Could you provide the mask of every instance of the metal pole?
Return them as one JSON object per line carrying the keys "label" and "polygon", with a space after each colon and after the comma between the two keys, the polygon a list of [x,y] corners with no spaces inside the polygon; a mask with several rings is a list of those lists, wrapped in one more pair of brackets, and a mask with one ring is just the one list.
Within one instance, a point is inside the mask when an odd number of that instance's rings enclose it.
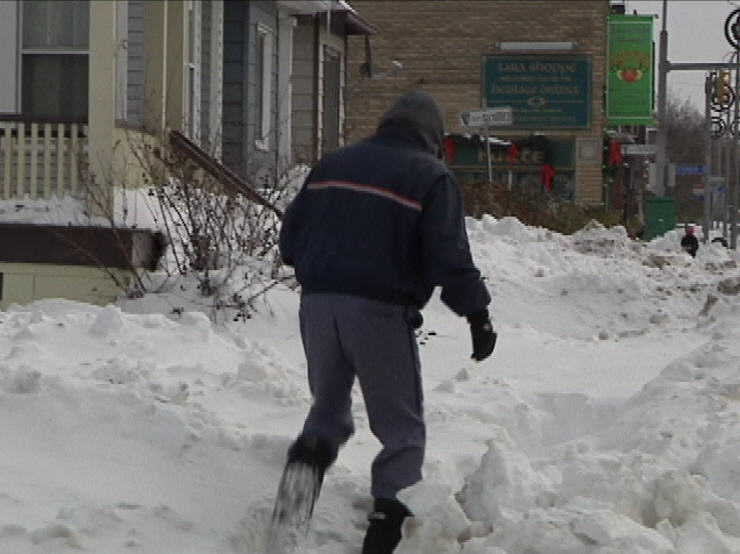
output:
{"label": "metal pole", "polygon": [[657,111],[658,125],[656,139],[656,178],[657,180],[655,189],[658,196],[664,196],[666,184],[666,145],[667,139],[666,135],[667,131],[665,123],[667,96],[667,74],[669,67],[667,56],[667,0],[663,0],[662,15],[662,28],[659,37],[658,91],[657,104],[658,102]]}
{"label": "metal pole", "polygon": [[711,107],[712,79],[711,74],[707,74],[705,80],[705,119],[707,131],[706,165],[704,179],[704,214],[702,230],[704,234],[702,238],[704,243],[708,242],[710,231],[711,207],[711,188],[709,180],[712,174],[712,148],[713,144],[711,120]]}
{"label": "metal pole", "polygon": [[[731,167],[730,163],[732,138],[731,127],[732,110],[729,109],[725,111],[726,127],[727,131],[722,140],[722,163],[724,179],[724,187],[722,197],[722,236],[727,240],[729,239],[728,218],[728,211],[729,185],[731,177]],[[734,53],[733,60],[734,62]]]}
{"label": "metal pole", "polygon": [[487,161],[488,179],[488,183],[492,183],[492,167],[491,150],[489,133],[489,129],[487,125],[485,127],[485,135],[486,145]]}
{"label": "metal pole", "polygon": [[728,204],[730,227],[730,249],[736,249],[737,237],[737,192],[738,188],[737,184],[738,174],[738,120],[740,113],[738,95],[740,92],[740,50],[736,49],[735,56],[736,67],[735,70],[735,89],[734,118],[731,124],[731,131],[734,130],[734,134],[731,133],[732,141],[732,165],[733,173],[730,185]]}
{"label": "metal pole", "polygon": [[[722,234],[723,238],[728,239],[728,210],[729,184],[731,176],[730,167],[730,157],[731,139],[728,137],[724,137],[722,143],[722,161],[724,180],[724,184],[722,196],[722,205],[721,209],[722,225]],[[727,120],[729,130],[729,109]]]}

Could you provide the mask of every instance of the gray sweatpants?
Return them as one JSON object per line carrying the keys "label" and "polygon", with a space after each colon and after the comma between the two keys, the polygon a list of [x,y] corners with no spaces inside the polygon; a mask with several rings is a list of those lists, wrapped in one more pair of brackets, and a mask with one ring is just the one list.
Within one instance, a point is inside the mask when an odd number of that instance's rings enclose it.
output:
{"label": "gray sweatpants", "polygon": [[407,308],[350,295],[318,293],[302,294],[299,316],[301,333],[307,360],[309,385],[313,398],[313,404],[304,423],[303,433],[317,435],[337,447],[345,443],[354,431],[351,409],[351,390],[356,375],[364,398],[371,430],[383,446],[373,462],[371,492],[373,497],[394,498],[398,491],[420,480],[425,446],[425,426],[423,418],[423,398],[417,342],[410,324]]}

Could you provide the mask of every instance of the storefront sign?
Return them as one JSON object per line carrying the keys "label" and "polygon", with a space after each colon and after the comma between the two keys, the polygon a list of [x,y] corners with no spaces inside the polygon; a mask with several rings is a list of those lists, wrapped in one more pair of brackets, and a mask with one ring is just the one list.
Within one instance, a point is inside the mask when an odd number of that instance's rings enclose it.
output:
{"label": "storefront sign", "polygon": [[587,57],[578,55],[526,55],[489,55],[484,59],[483,100],[486,107],[511,106],[513,110],[513,129],[536,129],[589,128],[591,121],[591,64]]}
{"label": "storefront sign", "polygon": [[627,125],[654,125],[653,110],[653,16],[622,15],[616,14],[608,17],[608,39],[607,122],[608,126]]}

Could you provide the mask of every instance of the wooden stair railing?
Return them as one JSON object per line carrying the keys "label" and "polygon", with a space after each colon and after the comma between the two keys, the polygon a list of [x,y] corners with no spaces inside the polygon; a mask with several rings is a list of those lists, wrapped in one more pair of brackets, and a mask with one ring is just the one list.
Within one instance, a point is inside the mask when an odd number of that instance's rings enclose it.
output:
{"label": "wooden stair railing", "polygon": [[170,144],[173,148],[193,161],[232,192],[242,194],[252,201],[273,211],[279,218],[283,218],[283,211],[266,199],[256,191],[245,181],[235,173],[205,151],[178,130],[172,130],[169,135]]}

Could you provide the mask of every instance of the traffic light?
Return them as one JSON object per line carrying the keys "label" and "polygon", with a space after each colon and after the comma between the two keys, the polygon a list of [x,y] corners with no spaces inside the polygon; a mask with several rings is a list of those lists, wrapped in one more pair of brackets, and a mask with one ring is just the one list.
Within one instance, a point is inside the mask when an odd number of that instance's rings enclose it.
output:
{"label": "traffic light", "polygon": [[717,75],[715,86],[715,92],[719,105],[728,105],[732,99],[732,95],[731,74],[729,70],[720,70]]}

